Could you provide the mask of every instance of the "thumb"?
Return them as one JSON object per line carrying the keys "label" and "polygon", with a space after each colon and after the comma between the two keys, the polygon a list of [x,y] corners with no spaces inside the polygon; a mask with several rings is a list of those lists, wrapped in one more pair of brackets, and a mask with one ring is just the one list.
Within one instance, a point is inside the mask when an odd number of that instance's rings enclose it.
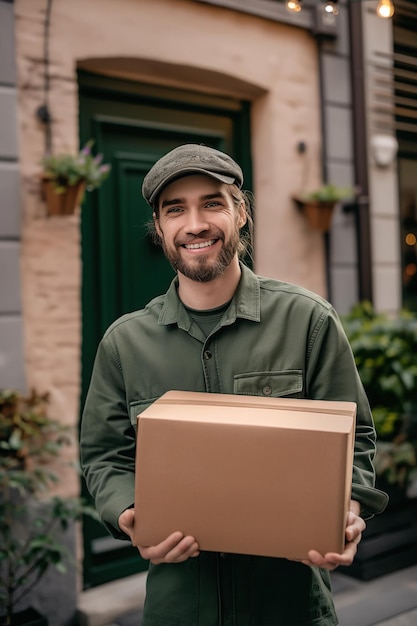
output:
{"label": "thumb", "polygon": [[124,532],[132,539],[134,524],[134,520],[135,516],[133,508],[128,508],[119,515],[118,522],[119,528]]}

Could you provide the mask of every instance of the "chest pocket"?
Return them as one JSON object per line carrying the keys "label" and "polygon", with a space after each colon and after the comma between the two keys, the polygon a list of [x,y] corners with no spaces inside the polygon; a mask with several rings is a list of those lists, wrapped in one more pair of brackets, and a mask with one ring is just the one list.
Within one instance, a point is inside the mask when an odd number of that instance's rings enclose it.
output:
{"label": "chest pocket", "polygon": [[286,370],[284,371],[260,372],[253,372],[242,374],[238,374],[234,376],[234,393],[241,395],[263,396],[270,397],[288,397],[288,396],[300,398],[304,397],[303,390],[303,377],[302,370]]}

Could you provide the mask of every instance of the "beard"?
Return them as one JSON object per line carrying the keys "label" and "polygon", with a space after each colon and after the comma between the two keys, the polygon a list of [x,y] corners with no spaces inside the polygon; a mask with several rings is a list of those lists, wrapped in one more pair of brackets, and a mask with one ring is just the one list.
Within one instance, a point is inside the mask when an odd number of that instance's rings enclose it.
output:
{"label": "beard", "polygon": [[226,243],[223,232],[219,231],[214,232],[210,231],[204,231],[197,236],[209,239],[220,239],[223,243],[222,247],[217,257],[214,261],[209,261],[209,255],[201,255],[193,259],[188,260],[184,260],[178,251],[179,244],[175,242],[175,250],[170,250],[166,247],[164,239],[161,240],[163,250],[167,259],[171,264],[175,271],[179,272],[188,278],[197,282],[209,282],[222,275],[229,266],[238,250],[240,239],[238,226]]}

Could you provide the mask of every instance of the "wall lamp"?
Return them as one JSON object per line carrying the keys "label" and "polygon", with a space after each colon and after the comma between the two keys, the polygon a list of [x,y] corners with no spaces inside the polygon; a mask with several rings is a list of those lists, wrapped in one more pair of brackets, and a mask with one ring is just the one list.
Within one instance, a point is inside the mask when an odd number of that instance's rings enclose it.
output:
{"label": "wall lamp", "polygon": [[[393,0],[380,0],[376,9],[377,15],[382,18],[387,19],[391,18],[394,14],[395,10],[394,7]],[[326,15],[331,15],[335,16],[339,13],[338,6],[338,0],[320,0],[323,10]],[[286,7],[290,12],[299,13],[302,9],[303,0],[286,0]]]}

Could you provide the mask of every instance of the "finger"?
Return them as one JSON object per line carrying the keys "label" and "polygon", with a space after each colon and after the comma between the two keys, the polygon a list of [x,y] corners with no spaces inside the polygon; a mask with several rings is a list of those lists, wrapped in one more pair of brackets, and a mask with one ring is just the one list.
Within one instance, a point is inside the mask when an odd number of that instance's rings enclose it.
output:
{"label": "finger", "polygon": [[337,557],[341,555],[330,554],[323,556],[318,552],[313,550],[308,552],[308,558],[302,561],[304,565],[308,565],[311,567],[318,567],[331,570],[336,568],[339,565]]}
{"label": "finger", "polygon": [[359,528],[355,527],[348,527],[345,534],[347,542],[350,543],[354,543],[359,544],[362,538],[362,532]]}
{"label": "finger", "polygon": [[359,544],[362,538],[362,534],[366,527],[365,522],[360,518],[356,518],[353,524],[347,526],[346,528],[345,535],[347,543],[352,543]]}
{"label": "finger", "polygon": [[159,559],[163,559],[167,553],[171,551],[174,546],[178,544],[184,537],[183,533],[177,531],[173,533],[163,541],[155,546],[137,546],[143,558],[149,560]]}
{"label": "finger", "polygon": [[119,528],[132,539],[133,534],[134,522],[134,509],[128,509],[123,511],[119,517],[118,522]]}
{"label": "finger", "polygon": [[199,549],[195,550],[191,555],[190,553],[190,558],[194,558],[199,556],[200,554],[200,550]]}
{"label": "finger", "polygon": [[177,563],[185,561],[193,555],[198,557],[199,548],[198,544],[192,536],[186,536],[165,555],[164,562],[171,563]]}
{"label": "finger", "polygon": [[361,531],[365,530],[366,526],[366,523],[364,519],[358,516],[357,516],[353,513],[349,513],[347,517],[347,521],[346,526],[354,526],[359,527]]}
{"label": "finger", "polygon": [[352,513],[349,513],[347,517],[346,524],[346,529],[354,529],[361,533],[366,529],[366,522],[362,519],[364,518],[359,517]]}
{"label": "finger", "polygon": [[168,563],[178,563],[186,560],[191,557],[195,557],[199,555],[199,548],[198,544],[193,537],[189,536],[184,537],[182,533],[176,532],[171,535],[165,540],[156,546],[148,547],[140,547],[139,549],[142,557],[150,560],[153,564]]}
{"label": "finger", "polygon": [[325,559],[330,562],[345,566],[351,565],[356,555],[357,551],[357,542],[351,542],[346,544],[344,552],[341,554],[329,553],[325,555]]}
{"label": "finger", "polygon": [[184,539],[184,534],[179,531],[175,531],[166,539],[157,546],[156,547],[163,555],[169,552],[176,546]]}
{"label": "finger", "polygon": [[119,523],[121,522],[128,526],[133,525],[134,521],[134,508],[130,508],[125,510],[120,514],[119,519]]}

